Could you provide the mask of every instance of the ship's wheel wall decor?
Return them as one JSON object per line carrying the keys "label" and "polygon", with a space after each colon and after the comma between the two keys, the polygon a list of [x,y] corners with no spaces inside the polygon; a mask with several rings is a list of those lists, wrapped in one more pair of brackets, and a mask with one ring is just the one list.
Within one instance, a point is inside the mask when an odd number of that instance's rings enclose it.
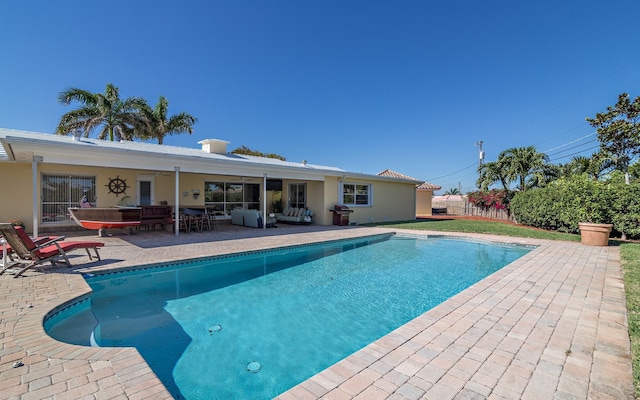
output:
{"label": "ship's wheel wall decor", "polygon": [[106,186],[108,187],[110,193],[115,193],[117,198],[119,194],[126,194],[125,192],[128,187],[126,183],[126,179],[123,179],[118,176],[115,177],[117,178],[109,178],[109,182]]}

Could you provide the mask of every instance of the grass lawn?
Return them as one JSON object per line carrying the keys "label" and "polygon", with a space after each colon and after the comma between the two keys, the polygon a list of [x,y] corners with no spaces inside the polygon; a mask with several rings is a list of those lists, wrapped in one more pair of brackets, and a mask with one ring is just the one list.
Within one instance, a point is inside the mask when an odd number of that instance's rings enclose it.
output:
{"label": "grass lawn", "polygon": [[402,223],[376,224],[380,226],[395,228],[425,230],[457,232],[463,232],[493,234],[531,238],[557,240],[580,241],[580,235],[547,231],[506,222],[491,220],[479,220],[459,218],[460,219],[451,219],[435,218],[433,219],[423,219],[416,221],[410,221]]}
{"label": "grass lawn", "polygon": [[[408,229],[459,232],[483,233],[530,238],[557,240],[580,241],[580,235],[546,231],[510,223],[492,220],[452,219],[426,219],[401,223],[376,224],[383,227]],[[624,273],[624,280],[628,315],[629,333],[631,344],[632,361],[635,393],[635,398],[640,400],[640,243],[634,243],[611,240],[609,245],[620,245],[621,262]]]}

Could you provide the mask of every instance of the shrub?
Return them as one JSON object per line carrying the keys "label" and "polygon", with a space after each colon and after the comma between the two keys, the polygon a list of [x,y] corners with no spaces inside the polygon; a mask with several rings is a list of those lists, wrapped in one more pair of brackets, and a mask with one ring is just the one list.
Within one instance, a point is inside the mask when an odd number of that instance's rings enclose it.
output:
{"label": "shrub", "polygon": [[500,210],[508,210],[511,196],[509,191],[505,190],[493,189],[489,191],[480,191],[472,192],[467,195],[468,201],[473,204],[473,205],[486,211],[493,209]]}
{"label": "shrub", "polygon": [[627,185],[620,183],[612,184],[614,196],[612,203],[612,216],[611,221],[614,225],[615,231],[620,232],[623,238],[636,238],[640,237],[640,184]]}
{"label": "shrub", "polygon": [[590,179],[585,175],[556,181],[545,187],[517,193],[511,202],[511,211],[516,220],[520,223],[545,229],[555,230],[563,232],[579,233],[578,223],[582,222],[601,223],[612,223],[614,211],[611,207],[615,196],[613,188],[605,183]]}

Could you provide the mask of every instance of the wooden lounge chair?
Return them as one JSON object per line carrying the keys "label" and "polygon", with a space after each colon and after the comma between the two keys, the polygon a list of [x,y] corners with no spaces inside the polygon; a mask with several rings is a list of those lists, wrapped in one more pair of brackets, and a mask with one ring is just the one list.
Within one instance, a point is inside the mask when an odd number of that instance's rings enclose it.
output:
{"label": "wooden lounge chair", "polygon": [[[65,238],[57,237],[58,236],[52,237],[48,236],[44,236],[42,237],[32,238],[32,241],[37,245],[39,245],[49,241],[56,240],[61,240]],[[11,256],[12,250],[12,249],[10,245],[5,243],[6,251],[8,256]],[[2,236],[0,233],[0,237]],[[2,250],[1,247],[0,250]]]}
{"label": "wooden lounge chair", "polygon": [[[26,233],[20,226],[15,227],[8,223],[0,223],[0,233],[8,245],[11,246],[11,258],[6,260],[0,272],[1,275],[10,270],[15,273],[15,277],[19,276],[29,269],[46,262],[50,262],[52,266],[59,262],[64,262],[68,267],[71,265],[67,256],[68,252],[78,249],[85,249],[91,261],[94,256],[100,261],[98,247],[103,247],[105,243],[97,242],[85,242],[63,241],[64,237],[58,237],[42,243],[36,244]],[[93,249],[95,254],[91,254],[90,249]]]}

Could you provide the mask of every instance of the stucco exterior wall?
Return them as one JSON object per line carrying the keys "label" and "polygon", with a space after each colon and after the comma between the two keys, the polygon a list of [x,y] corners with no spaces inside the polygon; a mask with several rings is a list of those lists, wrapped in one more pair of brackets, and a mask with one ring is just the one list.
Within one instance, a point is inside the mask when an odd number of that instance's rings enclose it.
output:
{"label": "stucco exterior wall", "polygon": [[419,189],[421,190],[416,190],[416,217],[425,217],[432,216],[432,203],[433,191],[431,190]]}
{"label": "stucco exterior wall", "polygon": [[324,206],[317,214],[323,218],[317,220],[323,222],[316,222],[319,224],[328,225],[332,225],[333,214],[329,211],[337,202],[339,190],[339,179],[336,177],[326,177],[324,184]]}
{"label": "stucco exterior wall", "polygon": [[[157,174],[153,171],[135,169],[90,167],[42,163],[38,165],[36,188],[38,199],[42,174],[52,174],[86,176],[94,176],[96,184],[96,198],[89,201],[95,201],[97,207],[113,207],[126,195],[131,197],[137,205],[137,183],[140,176],[153,181],[153,204],[159,204],[162,200],[175,207],[175,175],[172,171]],[[414,220],[416,213],[416,190],[413,184],[374,180],[346,179],[350,183],[371,184],[372,206],[351,206],[354,211],[350,216],[350,222],[359,224],[391,221]],[[18,219],[24,222],[28,232],[33,232],[32,176],[31,163],[0,163],[0,174],[5,177],[11,177],[11,195],[4,195],[0,204],[0,222]],[[306,183],[307,191],[307,205],[314,213],[314,223],[321,225],[332,225],[333,215],[329,210],[336,204],[340,204],[339,187],[342,180],[338,177],[325,177],[325,181],[307,180],[283,180],[282,200],[284,207],[288,204],[290,183]],[[181,207],[204,206],[204,183],[209,181],[218,182],[242,182],[241,177],[235,176],[211,174],[180,173],[179,188],[179,201]],[[127,186],[124,194],[110,193],[108,185],[110,180],[117,177],[125,181]],[[66,225],[75,226],[73,222],[54,222],[38,223],[41,228]],[[261,185],[260,197],[263,202],[262,179],[254,178],[251,182]],[[38,220],[41,221],[41,205],[38,203]],[[193,190],[201,192],[196,200],[193,196]],[[270,205],[270,200],[267,204],[267,212]]]}
{"label": "stucco exterior wall", "polygon": [[4,163],[0,163],[0,174],[3,178],[3,185],[2,194],[0,198],[0,222],[8,222],[11,220],[19,220],[23,222],[27,231],[32,231],[32,212],[33,208],[32,175],[31,164]]}
{"label": "stucco exterior wall", "polygon": [[350,183],[371,183],[373,199],[372,206],[349,206],[354,211],[350,216],[349,222],[358,224],[388,222],[389,221],[402,221],[415,220],[416,210],[416,192],[415,185],[392,182],[370,181],[353,181],[349,180]]}
{"label": "stucco exterior wall", "polygon": [[[312,181],[307,183],[307,207],[315,213],[313,214],[318,214],[324,206],[323,197],[323,182]],[[315,223],[319,224],[317,217],[313,216],[315,217]]]}

